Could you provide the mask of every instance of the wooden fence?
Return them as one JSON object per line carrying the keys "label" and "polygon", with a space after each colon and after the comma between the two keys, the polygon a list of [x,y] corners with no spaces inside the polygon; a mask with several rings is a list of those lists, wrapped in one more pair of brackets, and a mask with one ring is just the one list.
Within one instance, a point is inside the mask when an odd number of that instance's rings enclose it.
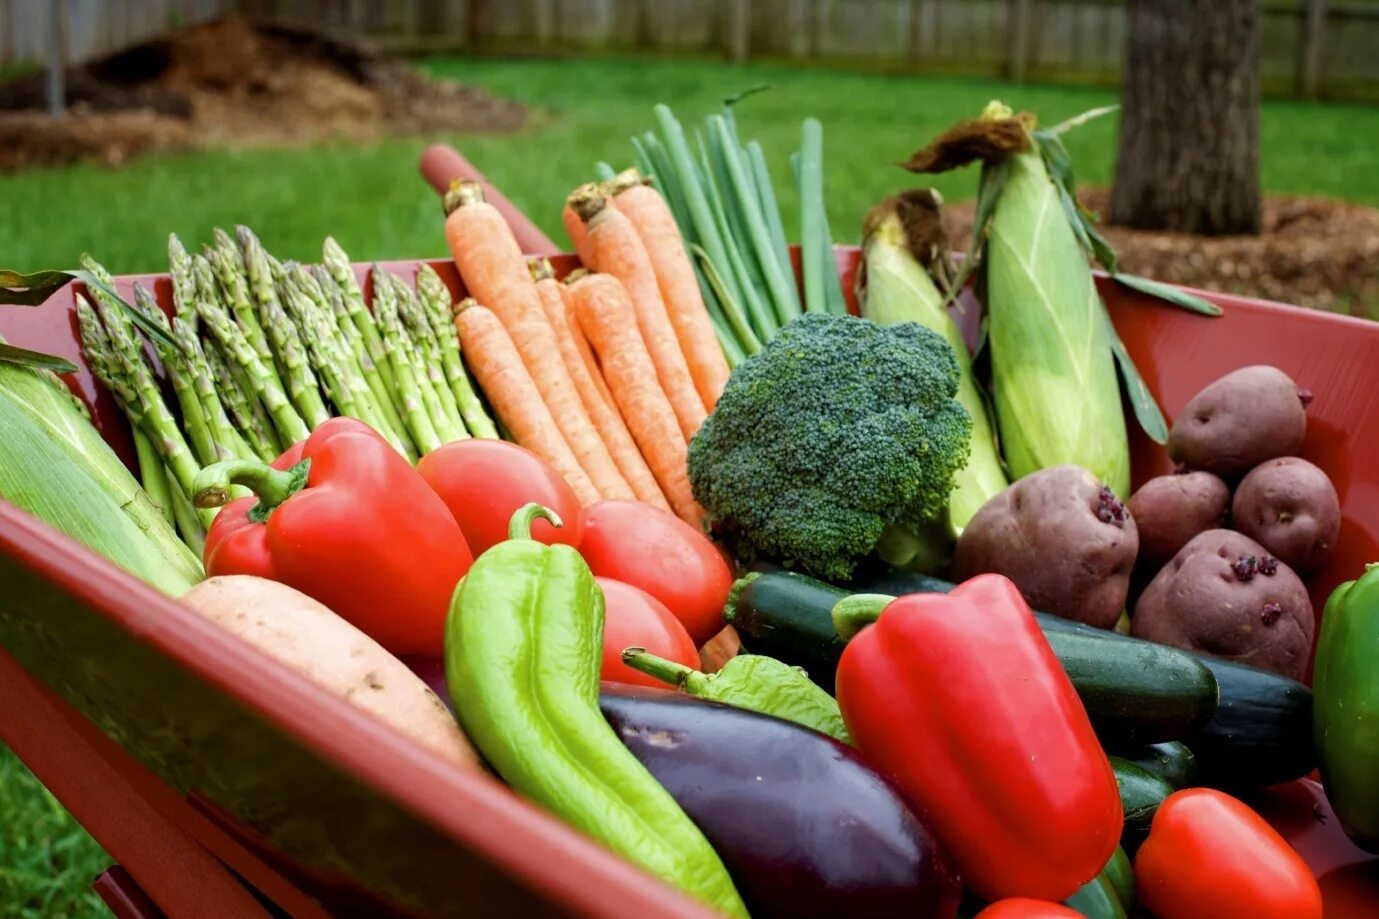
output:
{"label": "wooden fence", "polygon": [[[318,25],[364,35],[400,52],[458,50],[486,52],[650,51],[721,55],[737,60],[759,57],[838,61],[890,68],[1024,78],[1114,81],[1119,74],[1125,42],[1125,14],[1123,0],[0,0],[0,66],[47,57],[49,3],[67,3],[68,58],[79,59],[154,35],[172,25],[235,10],[251,16]],[[1379,0],[1263,0],[1261,67],[1266,88],[1305,95],[1379,95]],[[1194,3],[1213,0],[1183,0],[1185,11]]]}

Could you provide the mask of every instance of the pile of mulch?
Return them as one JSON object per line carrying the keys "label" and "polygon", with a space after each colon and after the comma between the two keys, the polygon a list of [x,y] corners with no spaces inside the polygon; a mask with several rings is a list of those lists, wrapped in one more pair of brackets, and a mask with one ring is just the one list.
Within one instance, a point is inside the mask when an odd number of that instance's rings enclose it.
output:
{"label": "pile of mulch", "polygon": [[54,120],[44,116],[44,74],[37,73],[0,85],[0,171],[94,159],[114,166],[142,152],[200,147],[302,145],[337,139],[367,142],[389,134],[417,134],[441,131],[503,131],[521,128],[527,115],[523,106],[461,83],[427,79],[405,65],[354,41],[295,27],[250,23],[234,17],[196,25],[66,71],[68,116]]}
{"label": "pile of mulch", "polygon": [[[1203,237],[1173,233],[1138,231],[1103,224],[1099,227],[1112,243],[1123,270],[1164,281],[1216,291],[1235,293],[1379,319],[1379,209],[1318,197],[1265,196],[1262,209],[1262,230],[1260,236]],[[970,240],[974,202],[960,202],[944,209],[954,248],[963,251]],[[1110,199],[1107,189],[1080,189],[1079,197],[1094,213],[1105,214]]]}

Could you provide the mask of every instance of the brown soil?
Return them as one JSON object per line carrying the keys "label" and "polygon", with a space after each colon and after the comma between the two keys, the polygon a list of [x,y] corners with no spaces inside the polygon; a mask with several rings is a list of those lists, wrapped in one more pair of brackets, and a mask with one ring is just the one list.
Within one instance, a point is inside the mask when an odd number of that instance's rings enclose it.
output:
{"label": "brown soil", "polygon": [[[1180,234],[1138,231],[1103,224],[1100,228],[1115,248],[1122,270],[1161,280],[1205,289],[1246,295],[1375,318],[1379,313],[1379,209],[1316,197],[1268,196],[1264,199],[1261,235],[1211,238]],[[953,247],[962,252],[970,239],[974,202],[958,202],[945,209]],[[1079,191],[1079,198],[1095,213],[1104,213],[1108,203],[1108,191],[1090,188]]]}
{"label": "brown soil", "polygon": [[426,79],[405,65],[355,42],[296,28],[250,24],[235,17],[191,27],[68,70],[66,77],[69,116],[55,120],[44,117],[43,75],[39,73],[0,85],[0,171],[93,158],[113,165],[141,152],[205,146],[265,146],[307,144],[332,139],[367,141],[389,134],[518,129],[526,119],[524,107],[463,84]]}

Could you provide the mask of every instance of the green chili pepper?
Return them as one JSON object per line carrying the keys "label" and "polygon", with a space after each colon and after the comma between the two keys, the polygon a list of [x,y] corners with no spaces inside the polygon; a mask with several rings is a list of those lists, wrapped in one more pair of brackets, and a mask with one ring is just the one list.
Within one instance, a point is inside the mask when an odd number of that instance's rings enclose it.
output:
{"label": "green chili pepper", "polygon": [[622,660],[635,669],[676,686],[691,695],[759,712],[797,723],[830,736],[844,743],[851,743],[836,700],[811,680],[802,668],[791,666],[768,656],[744,654],[733,657],[717,673],[707,674],[648,653],[644,648],[632,647],[622,651]]}
{"label": "green chili pepper", "polygon": [[464,730],[501,777],[518,792],[652,873],[728,915],[746,917],[746,909],[717,853],[673,798],[633,756],[603,718],[598,703],[604,612],[603,596],[585,562],[575,550],[565,545],[546,546],[530,538],[530,526],[539,517],[561,526],[554,512],[530,503],[513,514],[508,541],[493,546],[475,561],[452,599],[445,640],[446,675],[453,703]]}

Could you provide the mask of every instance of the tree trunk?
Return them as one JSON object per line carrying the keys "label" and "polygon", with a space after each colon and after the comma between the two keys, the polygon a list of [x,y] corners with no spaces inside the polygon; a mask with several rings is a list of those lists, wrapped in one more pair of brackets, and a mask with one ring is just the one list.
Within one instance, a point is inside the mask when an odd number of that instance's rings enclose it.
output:
{"label": "tree trunk", "polygon": [[1259,0],[1222,0],[1185,4],[1178,0],[1127,0],[1127,53],[1123,76],[1120,142],[1110,206],[1110,222],[1136,228],[1214,235],[1258,233],[1260,225],[1258,143]]}

